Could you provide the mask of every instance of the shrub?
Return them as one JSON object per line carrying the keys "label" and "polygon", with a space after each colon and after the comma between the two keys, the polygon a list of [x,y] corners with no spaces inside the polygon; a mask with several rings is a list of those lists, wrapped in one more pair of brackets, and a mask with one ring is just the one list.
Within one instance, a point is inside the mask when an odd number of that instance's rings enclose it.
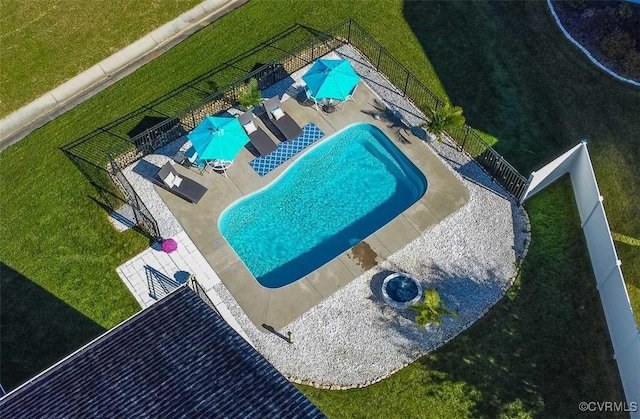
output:
{"label": "shrub", "polygon": [[457,313],[447,308],[445,304],[441,299],[437,291],[433,289],[427,289],[424,296],[424,300],[409,307],[416,312],[415,320],[421,327],[431,323],[437,326],[441,324],[441,316],[450,315],[456,318],[460,318]]}
{"label": "shrub", "polygon": [[629,3],[625,1],[625,2],[621,3],[618,8],[617,11],[618,16],[625,20],[629,20],[633,15],[633,8]]}
{"label": "shrub", "polygon": [[640,52],[636,51],[631,51],[622,61],[623,68],[628,76],[636,80],[640,80]]}
{"label": "shrub", "polygon": [[460,107],[455,106],[451,107],[448,103],[443,106],[429,109],[429,121],[421,126],[435,135],[439,142],[442,142],[442,136],[448,131],[463,126],[465,122],[465,117],[462,115],[463,111]]}
{"label": "shrub", "polygon": [[261,93],[258,87],[258,82],[256,78],[252,78],[243,86],[241,91],[238,95],[238,100],[241,105],[247,109],[252,109],[252,108],[261,104],[262,98]]}
{"label": "shrub", "polygon": [[614,31],[604,37],[601,43],[602,52],[612,59],[619,60],[624,58],[634,50],[636,41],[628,33],[624,32],[619,29],[615,29]]}

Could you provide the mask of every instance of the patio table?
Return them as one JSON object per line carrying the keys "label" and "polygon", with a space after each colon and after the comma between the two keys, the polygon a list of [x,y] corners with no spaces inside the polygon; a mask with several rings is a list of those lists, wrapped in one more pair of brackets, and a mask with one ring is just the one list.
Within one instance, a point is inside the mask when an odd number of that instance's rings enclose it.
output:
{"label": "patio table", "polygon": [[335,99],[324,99],[322,100],[321,101],[322,109],[325,113],[329,114],[334,112],[338,109],[337,105],[341,102]]}

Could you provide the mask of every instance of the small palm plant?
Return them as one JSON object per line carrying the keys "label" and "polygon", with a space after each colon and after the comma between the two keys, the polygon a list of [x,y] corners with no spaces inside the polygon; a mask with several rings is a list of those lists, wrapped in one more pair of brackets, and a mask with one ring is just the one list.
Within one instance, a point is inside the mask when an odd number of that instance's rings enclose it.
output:
{"label": "small palm plant", "polygon": [[244,85],[241,91],[238,95],[238,100],[241,105],[247,109],[251,109],[261,104],[262,98],[261,93],[258,87],[258,82],[256,78],[252,78]]}
{"label": "small palm plant", "polygon": [[441,299],[437,291],[433,289],[427,289],[425,292],[423,301],[417,303],[410,306],[416,313],[415,321],[421,326],[426,326],[427,324],[432,323],[437,326],[441,324],[440,318],[445,315],[451,315],[458,319],[459,317],[457,313],[447,308],[445,304]]}
{"label": "small palm plant", "polygon": [[437,140],[441,143],[442,141],[442,137],[446,131],[463,126],[465,122],[465,117],[462,115],[463,109],[457,106],[450,106],[448,103],[443,106],[438,108],[429,108],[430,117],[429,121],[421,126],[426,129],[436,136]]}

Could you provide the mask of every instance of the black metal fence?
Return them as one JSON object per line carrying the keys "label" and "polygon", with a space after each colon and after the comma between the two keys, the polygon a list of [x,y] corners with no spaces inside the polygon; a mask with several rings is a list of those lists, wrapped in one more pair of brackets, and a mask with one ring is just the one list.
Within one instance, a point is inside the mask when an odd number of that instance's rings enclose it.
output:
{"label": "black metal fence", "polygon": [[193,274],[188,279],[186,285],[200,297],[208,306],[219,314],[219,312],[211,300],[206,293],[206,292]]}
{"label": "black metal fence", "polygon": [[311,63],[316,59],[323,56],[345,44],[346,40],[330,35],[350,22],[346,21],[328,32],[318,32],[308,41],[284,53],[277,58],[237,79],[228,85],[188,107],[173,117],[166,119],[135,136],[128,141],[113,148],[107,152],[113,167],[125,167],[175,140],[198,125],[206,115],[215,115],[225,111],[237,105],[239,96],[250,79],[257,79],[260,90],[264,90],[288,77],[292,73]]}
{"label": "black metal fence", "polygon": [[142,200],[128,181],[122,172],[122,168],[115,166],[111,166],[109,172],[113,181],[119,188],[123,192],[127,202],[132,210],[135,222],[139,229],[155,239],[161,239],[161,234],[157,222]]}
{"label": "black metal fence", "polygon": [[235,103],[245,81],[256,77],[262,90],[289,76],[289,71],[294,71],[335,48],[340,42],[325,34],[297,24],[283,31],[272,38],[174,89],[166,94],[60,148],[83,174],[98,193],[101,199],[96,202],[110,212],[129,204],[133,212],[133,220],[140,231],[152,238],[160,238],[160,232],[154,218],[122,172],[124,168],[161,147],[181,137],[198,123],[204,114],[213,114],[226,110]]}
{"label": "black metal fence", "polygon": [[[369,60],[380,72],[420,109],[428,115],[429,109],[438,109],[446,104],[431,91],[404,66],[398,61],[378,42],[359,25],[353,20],[348,21],[347,41]],[[459,148],[465,151],[472,157],[510,194],[519,201],[528,186],[528,180],[523,176],[475,132],[472,128],[465,124],[464,126],[448,131],[449,136],[457,143]]]}
{"label": "black metal fence", "polygon": [[[99,160],[92,160],[88,155],[83,156],[75,147],[81,147],[83,142],[75,142],[61,149],[88,180],[100,196],[100,200],[94,200],[109,212],[124,210],[123,218],[132,213],[134,219],[132,221],[137,229],[151,238],[156,239],[160,237],[160,233],[156,220],[124,176],[120,168],[113,167],[108,163],[100,164]],[[126,206],[129,206],[131,211],[126,211]],[[89,150],[82,150],[87,154]]]}
{"label": "black metal fence", "polygon": [[[292,73],[345,44],[350,44],[366,58],[417,107],[427,114],[429,109],[442,107],[445,103],[430,90],[355,21],[350,19],[327,31],[319,31],[299,25],[284,32],[291,33],[294,29],[303,28],[312,34],[312,38],[287,49],[281,49],[282,53],[277,57],[238,78],[211,94],[205,95],[206,89],[196,87],[205,82],[205,78],[194,80],[161,100],[184,104],[188,97],[192,98],[191,105],[169,117],[155,106],[153,111],[160,115],[160,121],[125,141],[120,141],[106,152],[108,159],[106,167],[112,179],[123,193],[123,197],[134,210],[135,221],[142,230],[153,237],[159,238],[160,233],[153,217],[122,173],[122,169],[179,138],[192,129],[207,115],[219,114],[237,105],[239,96],[249,80],[255,78],[261,90],[265,90],[288,77]],[[494,150],[468,125],[447,132],[458,146],[472,157],[499,183],[518,200],[526,190],[528,180]],[[226,63],[223,68],[237,70],[237,65]],[[193,96],[193,88],[200,94]]]}

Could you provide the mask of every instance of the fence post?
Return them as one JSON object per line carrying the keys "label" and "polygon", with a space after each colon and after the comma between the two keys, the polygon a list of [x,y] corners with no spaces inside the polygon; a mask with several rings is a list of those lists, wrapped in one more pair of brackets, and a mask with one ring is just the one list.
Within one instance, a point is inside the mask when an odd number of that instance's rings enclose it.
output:
{"label": "fence post", "polygon": [[528,179],[527,179],[525,183],[521,183],[520,186],[517,197],[516,197],[520,205],[523,205],[526,192],[533,178],[533,174],[532,173]]}
{"label": "fence post", "polygon": [[155,137],[153,137],[152,132],[150,128],[145,129],[145,136],[146,138],[144,144],[144,153],[149,155],[152,151],[154,147]]}
{"label": "fence post", "polygon": [[[496,167],[496,174],[493,176],[495,177],[499,176],[501,180],[502,178],[503,180],[504,159],[503,155],[499,155],[499,159],[497,164]],[[506,185],[502,185],[506,188],[504,189],[508,189],[510,188]],[[499,182],[501,185],[505,182],[500,181]]]}
{"label": "fence post", "polygon": [[271,68],[271,76],[272,74],[271,84],[272,86],[275,85],[277,76],[276,75],[276,71],[278,71],[279,67],[278,68],[277,63],[273,62]]}
{"label": "fence post", "polygon": [[379,49],[377,62],[376,67],[376,71],[379,71],[381,58],[382,52],[382,46],[379,46]]}
{"label": "fence post", "polygon": [[352,20],[350,17],[349,19],[348,30],[348,34],[347,41],[350,45],[351,43],[350,41],[351,33]]}
{"label": "fence post", "polygon": [[460,150],[464,150],[464,149],[466,142],[467,138],[469,134],[470,127],[466,124],[465,125],[465,135],[464,135],[462,143],[460,147]]}
{"label": "fence post", "polygon": [[410,72],[407,71],[407,75],[403,92],[403,96],[406,97],[407,93],[408,84],[410,76]]}

